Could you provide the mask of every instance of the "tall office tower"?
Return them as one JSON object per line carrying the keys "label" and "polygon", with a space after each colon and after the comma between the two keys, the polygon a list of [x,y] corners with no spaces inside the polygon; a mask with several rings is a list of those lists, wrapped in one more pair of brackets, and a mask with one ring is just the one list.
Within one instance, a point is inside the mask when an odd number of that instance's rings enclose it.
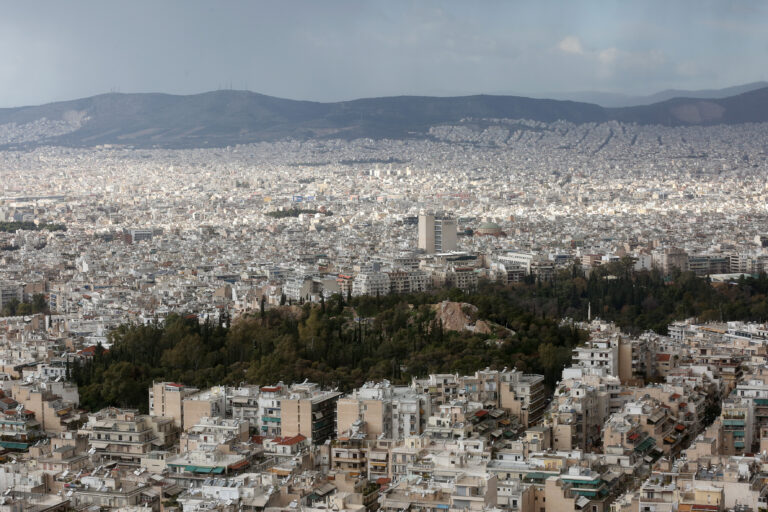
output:
{"label": "tall office tower", "polygon": [[457,227],[456,220],[449,217],[443,214],[430,214],[419,215],[418,226],[418,247],[429,253],[438,253],[456,250],[457,246]]}

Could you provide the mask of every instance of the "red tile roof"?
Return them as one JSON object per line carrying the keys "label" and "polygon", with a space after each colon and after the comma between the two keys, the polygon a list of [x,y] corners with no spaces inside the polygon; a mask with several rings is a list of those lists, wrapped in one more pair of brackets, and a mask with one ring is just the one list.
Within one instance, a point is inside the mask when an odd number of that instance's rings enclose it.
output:
{"label": "red tile roof", "polygon": [[275,438],[275,442],[280,445],[285,446],[289,446],[297,444],[308,439],[304,436],[298,433],[298,435],[291,437]]}

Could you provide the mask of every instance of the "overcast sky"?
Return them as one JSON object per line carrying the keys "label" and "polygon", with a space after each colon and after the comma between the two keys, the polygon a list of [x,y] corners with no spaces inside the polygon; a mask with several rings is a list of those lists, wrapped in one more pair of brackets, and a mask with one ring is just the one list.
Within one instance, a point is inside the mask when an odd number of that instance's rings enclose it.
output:
{"label": "overcast sky", "polygon": [[224,88],[246,89],[287,98],[327,101],[400,94],[444,95],[484,93],[537,94],[586,90],[646,94],[669,88],[699,89],[716,88],[768,79],[768,1],[629,1],[405,1],[393,0],[369,1],[203,1],[186,0],[4,1],[0,12],[0,106],[16,106],[77,98],[117,90],[121,92],[160,92],[188,94]]}

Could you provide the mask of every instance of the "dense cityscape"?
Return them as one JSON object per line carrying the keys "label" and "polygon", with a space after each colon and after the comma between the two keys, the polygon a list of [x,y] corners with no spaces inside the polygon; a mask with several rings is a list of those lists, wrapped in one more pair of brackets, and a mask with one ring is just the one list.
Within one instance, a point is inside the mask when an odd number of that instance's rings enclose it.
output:
{"label": "dense cityscape", "polygon": [[[551,311],[537,338],[524,312],[493,316],[476,298],[508,287],[520,296],[574,284],[654,274],[670,282],[693,278],[703,286],[761,286],[768,258],[765,125],[666,128],[610,123],[583,125],[492,119],[432,127],[427,140],[285,141],[196,150],[44,147],[0,153],[4,176],[0,209],[0,293],[3,381],[0,487],[7,510],[117,509],[122,510],[385,510],[633,511],[658,510],[761,510],[768,506],[763,469],[768,446],[766,349],[768,331],[759,306],[740,318],[695,318],[657,318],[654,332],[621,308],[624,331],[606,318],[612,311],[593,294]],[[410,298],[425,306],[409,306],[428,346],[384,360],[334,360],[324,325],[335,325],[341,343],[387,343],[401,335],[385,320]],[[223,330],[226,369],[208,368],[208,347],[188,340],[216,335],[213,326]],[[185,333],[144,364],[133,343],[163,344],[179,328]],[[298,321],[299,352],[286,356],[283,339]],[[638,308],[650,311],[657,297],[647,296]],[[440,355],[443,343],[464,359]],[[343,364],[362,365],[345,376]]]}
{"label": "dense cityscape", "polygon": [[316,1],[198,0],[68,1],[4,2],[0,32],[0,512],[768,512],[768,60],[768,3],[757,0],[470,2],[459,0]]}

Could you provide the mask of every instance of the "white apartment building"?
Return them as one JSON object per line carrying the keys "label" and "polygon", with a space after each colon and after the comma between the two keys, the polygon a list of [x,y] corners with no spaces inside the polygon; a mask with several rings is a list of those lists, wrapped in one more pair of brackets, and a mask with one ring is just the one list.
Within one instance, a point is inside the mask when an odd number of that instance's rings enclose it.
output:
{"label": "white apartment building", "polygon": [[369,295],[375,296],[378,295],[386,295],[390,293],[391,284],[389,274],[382,272],[361,272],[354,279],[352,287],[352,296]]}
{"label": "white apartment building", "polygon": [[619,365],[618,344],[605,340],[587,342],[586,346],[574,348],[573,355],[573,366],[587,368],[605,368],[608,374],[614,376],[618,376]]}

